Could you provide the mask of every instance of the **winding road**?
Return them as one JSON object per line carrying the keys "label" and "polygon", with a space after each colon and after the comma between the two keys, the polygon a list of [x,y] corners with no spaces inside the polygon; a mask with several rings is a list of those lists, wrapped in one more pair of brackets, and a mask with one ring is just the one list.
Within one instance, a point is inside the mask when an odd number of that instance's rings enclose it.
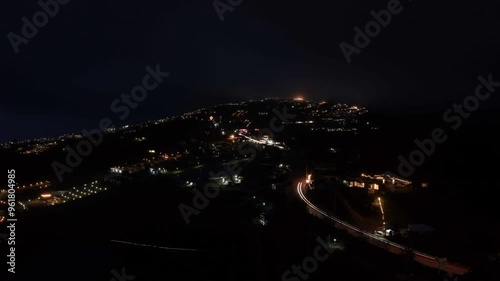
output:
{"label": "winding road", "polygon": [[409,248],[405,246],[398,244],[377,236],[371,233],[362,230],[337,218],[330,215],[325,211],[312,204],[306,197],[303,192],[303,189],[308,185],[304,185],[304,181],[299,181],[297,185],[297,191],[300,198],[308,207],[310,213],[321,218],[326,218],[334,222],[336,228],[344,230],[353,236],[366,240],[369,243],[384,249],[389,252],[401,255],[411,252],[413,253],[413,259],[417,262],[425,266],[434,268],[456,275],[463,275],[469,272],[469,268],[449,263],[444,259],[426,254]]}

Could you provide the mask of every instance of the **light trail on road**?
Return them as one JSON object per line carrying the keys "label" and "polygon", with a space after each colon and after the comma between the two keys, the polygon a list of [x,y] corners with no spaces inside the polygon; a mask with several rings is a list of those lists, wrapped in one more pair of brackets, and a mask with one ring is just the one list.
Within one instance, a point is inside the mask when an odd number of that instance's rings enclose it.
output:
{"label": "light trail on road", "polygon": [[[454,274],[458,274],[462,275],[470,271],[468,270],[470,269],[459,266],[452,264],[447,264],[443,265],[439,263],[440,258],[426,254],[387,240],[370,233],[362,230],[356,227],[338,219],[330,215],[313,204],[307,199],[303,193],[302,188],[303,182],[299,181],[297,185],[297,191],[299,196],[309,207],[322,215],[347,228],[354,231],[359,233],[371,239],[376,240],[396,248],[404,252],[411,251],[415,255],[414,260],[424,265],[443,270]],[[417,258],[423,258],[427,260],[421,260]]]}
{"label": "light trail on road", "polygon": [[152,245],[137,243],[130,242],[117,240],[109,240],[112,242],[118,243],[131,245],[144,247],[148,247],[161,249],[166,250],[185,251],[201,251],[203,250],[197,249],[180,248],[166,247],[162,246]]}

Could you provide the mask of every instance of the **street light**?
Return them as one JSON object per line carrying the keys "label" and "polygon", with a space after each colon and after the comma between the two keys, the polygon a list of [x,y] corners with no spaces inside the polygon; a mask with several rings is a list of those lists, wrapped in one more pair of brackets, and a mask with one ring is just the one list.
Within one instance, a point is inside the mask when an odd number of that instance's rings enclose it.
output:
{"label": "street light", "polygon": [[307,176],[306,183],[309,184],[310,184],[312,180],[311,181],[312,174],[308,174]]}

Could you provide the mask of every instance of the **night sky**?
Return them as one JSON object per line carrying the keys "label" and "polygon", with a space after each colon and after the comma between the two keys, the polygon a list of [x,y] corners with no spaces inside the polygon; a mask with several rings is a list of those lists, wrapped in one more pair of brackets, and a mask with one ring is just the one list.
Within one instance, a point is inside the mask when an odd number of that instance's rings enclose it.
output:
{"label": "night sky", "polygon": [[[498,7],[487,1],[437,3],[433,1],[401,0],[402,12],[392,16],[391,22],[358,54],[353,55],[349,65],[338,46],[343,41],[353,45],[354,27],[362,28],[373,19],[369,10],[387,9],[387,1],[323,1],[245,0],[231,12],[226,12],[221,23],[211,0],[144,1],[132,0],[71,0],[67,5],[61,5],[58,13],[27,43],[19,45],[19,53],[15,54],[7,36],[11,32],[21,35],[22,17],[32,18],[34,13],[42,9],[35,0],[5,2],[0,12],[4,37],[0,46],[2,86],[2,101],[0,105],[0,141],[57,135],[94,128],[102,117],[117,118],[110,108],[112,101],[141,83],[146,66],[160,64],[162,69],[171,75],[138,106],[123,123],[131,123],[160,118],[219,103],[271,96],[292,96],[300,94],[306,97],[365,105],[375,112],[396,113],[442,112],[474,92],[478,75],[486,76],[490,73],[500,81],[499,49],[500,41]],[[480,109],[498,109],[500,98],[492,96]]]}

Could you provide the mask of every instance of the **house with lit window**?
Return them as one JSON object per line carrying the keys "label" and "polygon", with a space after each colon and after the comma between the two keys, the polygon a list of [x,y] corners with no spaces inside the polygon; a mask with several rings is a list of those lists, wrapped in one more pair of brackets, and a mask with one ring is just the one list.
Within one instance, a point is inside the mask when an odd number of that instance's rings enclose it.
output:
{"label": "house with lit window", "polygon": [[384,174],[374,175],[366,174],[362,173],[360,177],[352,178],[345,178],[342,180],[343,184],[349,187],[358,188],[362,188],[366,189],[370,193],[375,193],[382,189],[391,192],[404,192],[411,191],[412,187],[412,182],[390,172],[385,172]]}

